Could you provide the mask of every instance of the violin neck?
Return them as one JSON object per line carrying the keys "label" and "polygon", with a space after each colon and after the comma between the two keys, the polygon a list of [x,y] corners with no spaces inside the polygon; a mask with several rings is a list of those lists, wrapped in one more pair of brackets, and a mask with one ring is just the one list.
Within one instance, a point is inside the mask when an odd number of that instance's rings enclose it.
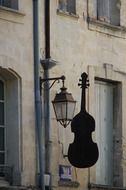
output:
{"label": "violin neck", "polygon": [[82,91],[81,100],[81,111],[86,111],[86,92],[85,88],[82,87]]}

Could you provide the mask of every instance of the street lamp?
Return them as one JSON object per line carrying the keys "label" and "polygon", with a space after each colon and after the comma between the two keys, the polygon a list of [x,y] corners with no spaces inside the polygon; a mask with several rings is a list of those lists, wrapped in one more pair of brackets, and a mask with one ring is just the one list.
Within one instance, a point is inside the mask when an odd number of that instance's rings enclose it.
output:
{"label": "street lamp", "polygon": [[76,101],[73,99],[72,94],[67,92],[67,88],[64,86],[65,76],[63,76],[59,77],[51,78],[41,79],[41,85],[44,82],[51,80],[53,80],[53,82],[50,88],[49,89],[52,87],[57,80],[62,80],[62,87],[60,88],[61,92],[56,94],[56,95],[53,101],[52,100],[54,111],[56,116],[56,120],[59,122],[60,122],[61,125],[66,128],[70,122],[71,121],[72,121],[74,114]]}
{"label": "street lamp", "polygon": [[68,124],[69,126],[70,121],[72,121],[74,114],[76,101],[73,99],[72,94],[67,92],[67,88],[64,85],[64,79],[63,81],[63,85],[61,89],[60,88],[61,92],[59,93],[57,93],[53,101],[52,101],[56,117],[57,121],[61,123],[60,124],[66,128],[67,126]]}

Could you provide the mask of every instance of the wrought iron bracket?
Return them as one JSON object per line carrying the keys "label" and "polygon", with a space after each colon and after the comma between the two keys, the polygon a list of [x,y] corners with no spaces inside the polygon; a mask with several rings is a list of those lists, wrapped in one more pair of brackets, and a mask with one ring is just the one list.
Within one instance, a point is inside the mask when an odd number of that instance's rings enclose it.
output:
{"label": "wrought iron bracket", "polygon": [[40,76],[40,87],[42,90],[42,84],[49,81],[53,81],[49,88],[47,89],[51,89],[51,88],[55,83],[57,81],[62,80],[63,85],[64,87],[64,82],[66,78],[65,77],[63,74],[61,77],[45,78],[41,78]]}

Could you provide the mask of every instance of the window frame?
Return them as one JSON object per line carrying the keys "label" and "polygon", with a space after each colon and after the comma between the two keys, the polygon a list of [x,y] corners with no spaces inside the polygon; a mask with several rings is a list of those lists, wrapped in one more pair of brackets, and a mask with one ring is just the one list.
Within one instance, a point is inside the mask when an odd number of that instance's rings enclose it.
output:
{"label": "window frame", "polygon": [[[89,102],[89,106],[88,110],[95,118],[95,106],[92,107],[92,103],[94,103],[95,86],[95,80],[101,80],[106,82],[106,81],[116,85],[116,86],[118,97],[115,93],[115,98],[119,98],[117,103],[116,99],[114,100],[116,104],[115,103],[115,108],[120,109],[118,117],[117,116],[116,114],[114,117],[115,118],[114,123],[117,125],[113,127],[117,129],[116,130],[120,130],[121,127],[121,130],[119,134],[118,131],[117,131],[117,135],[121,136],[121,138],[116,137],[116,133],[112,134],[114,135],[115,144],[116,142],[118,146],[120,144],[119,152],[121,153],[118,161],[118,156],[117,159],[113,162],[117,163],[119,168],[118,169],[119,174],[117,177],[116,166],[114,163],[113,173],[114,175],[113,186],[111,186],[99,184],[96,183],[96,168],[90,168],[89,173],[90,171],[90,177],[89,181],[90,181],[89,185],[90,189],[97,188],[106,189],[113,189],[113,187],[118,190],[119,189],[124,189],[124,185],[123,176],[125,171],[125,167],[122,167],[124,151],[122,147],[126,145],[125,144],[123,141],[123,136],[124,130],[123,132],[125,117],[125,107],[126,105],[124,100],[123,102],[125,95],[121,92],[126,92],[125,81],[125,77],[124,73],[115,69],[113,65],[105,63],[104,62],[103,67],[95,66],[88,66],[88,70],[90,83],[90,87],[88,92]],[[114,152],[114,156],[115,158],[115,153],[118,153],[116,149],[116,152]],[[94,138],[96,137],[95,135]],[[116,120],[117,118],[117,122]]]}
{"label": "window frame", "polygon": [[[112,162],[110,178],[106,179],[109,174],[109,173],[104,176],[106,180],[105,184],[101,183],[96,181],[96,184],[99,184],[103,186],[118,187],[122,187],[123,182],[122,179],[121,163],[122,159],[122,155],[121,151],[122,143],[121,136],[122,138],[122,126],[120,129],[118,125],[119,122],[121,126],[121,119],[122,111],[121,113],[122,105],[120,100],[122,99],[122,83],[118,81],[107,80],[103,78],[95,77],[95,79],[94,84],[105,85],[104,87],[107,86],[107,88],[109,87],[113,88],[113,98],[112,106],[113,106],[112,110],[113,114],[112,116],[113,118],[111,132],[111,144],[112,152],[109,151],[109,156],[110,156],[112,160],[111,160]],[[110,146],[106,143],[101,145],[104,147],[105,145],[105,147]],[[97,136],[99,132],[97,131],[96,134],[97,138],[96,138],[98,142],[98,136]],[[116,176],[117,177],[116,175],[120,176],[117,180]],[[121,116],[117,116],[119,111],[120,115]],[[98,180],[102,180],[100,179],[99,179],[96,177]],[[111,183],[107,183],[110,182],[111,180]],[[119,119],[119,120],[117,119],[118,117]],[[109,161],[110,160],[106,161],[109,162]],[[110,170],[106,171],[109,172],[109,171]],[[101,144],[100,142],[99,145]],[[96,128],[97,129],[97,125]],[[109,130],[108,128],[107,130]],[[95,88],[96,90],[96,87]],[[102,103],[103,105],[103,102]],[[103,144],[103,141],[102,142]],[[99,149],[100,151],[100,148]],[[102,177],[103,179],[103,176]]]}

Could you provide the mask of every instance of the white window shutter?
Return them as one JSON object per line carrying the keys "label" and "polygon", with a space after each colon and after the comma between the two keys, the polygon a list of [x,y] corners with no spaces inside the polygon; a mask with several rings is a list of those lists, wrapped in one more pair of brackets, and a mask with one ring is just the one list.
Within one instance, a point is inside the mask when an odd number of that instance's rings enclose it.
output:
{"label": "white window shutter", "polygon": [[99,158],[97,163],[96,164],[96,182],[97,184],[108,185],[113,185],[113,86],[109,85],[108,83],[104,83],[97,81],[96,80],[95,87],[95,93],[96,113],[95,117],[96,123],[96,140],[98,144],[99,150]]}
{"label": "white window shutter", "polygon": [[110,5],[109,1],[111,0],[97,0],[97,11],[98,19],[102,21],[108,22],[109,24],[110,20]]}
{"label": "white window shutter", "polygon": [[0,5],[10,8],[14,9],[18,9],[18,0],[0,0]]}
{"label": "white window shutter", "polygon": [[9,7],[10,9],[11,5],[11,0],[4,0],[3,2],[3,6]]}
{"label": "white window shutter", "polygon": [[88,6],[88,12],[89,10],[88,15],[88,16],[93,19],[97,20],[97,0],[90,0]]}
{"label": "white window shutter", "polygon": [[120,0],[111,0],[110,3],[110,8],[111,6],[110,13],[110,20],[111,24],[116,25],[118,25],[116,26],[120,25],[120,12],[121,4]]}
{"label": "white window shutter", "polygon": [[75,15],[76,11],[76,0],[67,0],[67,11],[70,13],[74,13]]}
{"label": "white window shutter", "polygon": [[59,9],[63,11],[67,11],[67,0],[59,0]]}
{"label": "white window shutter", "polygon": [[18,9],[18,0],[11,0],[11,8],[16,9]]}

